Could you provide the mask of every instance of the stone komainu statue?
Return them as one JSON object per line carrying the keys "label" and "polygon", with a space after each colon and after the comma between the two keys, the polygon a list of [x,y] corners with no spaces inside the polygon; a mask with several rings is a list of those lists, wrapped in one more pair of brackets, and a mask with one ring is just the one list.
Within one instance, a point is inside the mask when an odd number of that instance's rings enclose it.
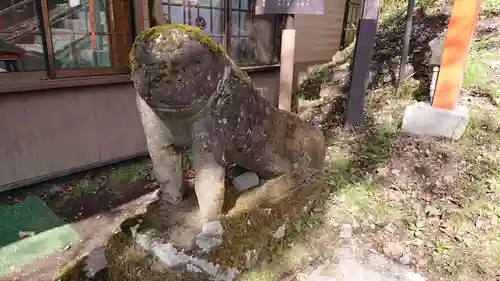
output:
{"label": "stone komainu statue", "polygon": [[279,110],[265,99],[253,85],[250,79],[227,55],[222,49],[195,27],[171,24],[145,30],[138,36],[130,54],[130,63],[134,85],[138,93],[137,100],[152,162],[165,199],[174,204],[181,202],[182,162],[178,147],[192,147],[195,176],[195,189],[202,218],[206,221],[214,220],[221,212],[224,196],[225,165],[233,163],[252,171],[265,178],[287,178],[295,187],[308,182],[323,168],[325,153],[324,137],[322,133],[290,112]]}

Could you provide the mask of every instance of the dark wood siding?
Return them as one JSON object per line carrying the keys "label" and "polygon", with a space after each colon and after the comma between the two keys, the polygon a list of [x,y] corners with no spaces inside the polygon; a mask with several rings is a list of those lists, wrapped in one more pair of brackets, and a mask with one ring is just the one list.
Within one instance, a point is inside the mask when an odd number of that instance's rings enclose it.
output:
{"label": "dark wood siding", "polygon": [[[81,87],[0,94],[0,190],[23,185],[58,176],[69,172],[105,164],[111,161],[128,158],[132,156],[147,153],[145,140],[135,102],[135,92],[131,83],[102,86]],[[278,80],[278,76],[276,72],[250,74],[257,86],[264,89],[266,96],[271,100],[275,99]]]}

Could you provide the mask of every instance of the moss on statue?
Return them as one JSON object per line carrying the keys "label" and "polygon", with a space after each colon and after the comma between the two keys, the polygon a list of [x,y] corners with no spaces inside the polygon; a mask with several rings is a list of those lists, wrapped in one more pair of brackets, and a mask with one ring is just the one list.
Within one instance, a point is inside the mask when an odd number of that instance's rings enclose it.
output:
{"label": "moss on statue", "polygon": [[[254,251],[258,255],[256,262],[260,264],[266,264],[278,258],[278,254],[287,249],[289,240],[293,238],[292,224],[308,211],[314,201],[319,198],[324,186],[322,179],[304,188],[298,189],[293,192],[272,200],[267,200],[267,195],[258,188],[245,193],[238,198],[235,206],[222,220],[224,230],[223,239],[223,244],[216,249],[199,257],[224,266],[244,270],[253,266],[246,255]],[[287,237],[274,237],[277,230],[284,225],[287,225]]]}
{"label": "moss on statue", "polygon": [[[211,252],[203,253],[198,251],[187,253],[225,268],[237,268],[243,273],[234,280],[245,281],[245,270],[264,264],[274,264],[288,248],[291,241],[295,238],[296,232],[291,226],[303,216],[312,205],[322,194],[324,184],[321,179],[311,185],[294,191],[283,196],[268,200],[268,195],[259,188],[243,194],[235,200],[235,206],[226,214],[222,220],[224,230],[223,239],[223,244]],[[157,281],[204,281],[213,279],[201,273],[184,271],[180,272],[170,271],[163,268],[158,261],[134,242],[129,228],[137,225],[137,232],[146,231],[151,227],[142,215],[138,215],[125,220],[120,226],[121,231],[112,235],[106,246],[105,254],[108,265],[101,273],[101,279],[87,279],[83,270],[85,263],[84,259],[80,259],[63,269],[56,280],[63,281]],[[276,230],[285,225],[288,225],[285,237],[274,237]],[[255,260],[249,262],[247,254],[253,252]],[[161,213],[151,214],[147,213],[144,215],[165,216]],[[173,218],[179,214],[172,214],[169,209],[169,213]],[[153,229],[160,232],[169,230]]]}
{"label": "moss on statue", "polygon": [[109,262],[108,271],[108,281],[130,281],[134,280],[151,281],[173,281],[160,272],[155,272],[151,267],[151,261],[154,261],[143,250],[138,248],[131,239],[132,238],[123,232],[120,232],[113,235],[108,241],[106,248],[106,258]]}
{"label": "moss on statue", "polygon": [[214,42],[210,37],[205,35],[202,30],[197,27],[189,25],[179,24],[166,24],[168,25],[159,26],[148,28],[142,31],[136,38],[130,52],[129,57],[129,65],[132,72],[136,71],[141,67],[137,60],[137,46],[147,41],[160,35],[168,35],[169,40],[171,40],[179,46],[181,46],[183,42],[177,37],[173,31],[179,31],[188,36],[190,40],[195,40],[207,46],[209,50],[215,53],[226,54],[223,48],[219,45]]}

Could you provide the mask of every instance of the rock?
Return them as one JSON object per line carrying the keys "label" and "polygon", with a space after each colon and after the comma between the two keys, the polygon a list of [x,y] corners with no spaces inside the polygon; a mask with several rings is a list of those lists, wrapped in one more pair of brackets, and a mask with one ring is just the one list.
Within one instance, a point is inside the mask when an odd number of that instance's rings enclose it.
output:
{"label": "rock", "polygon": [[253,267],[257,264],[259,257],[257,250],[253,249],[254,250],[247,250],[245,253],[246,260],[245,265],[246,268],[249,269]]}
{"label": "rock", "polygon": [[259,185],[260,181],[258,176],[255,172],[248,171],[238,176],[233,179],[233,184],[236,189],[240,191],[244,191],[250,189]]}
{"label": "rock", "polygon": [[337,264],[335,269],[337,270],[338,281],[360,281],[364,280],[377,281],[425,281],[426,279],[412,270],[398,263],[396,263],[378,254],[369,252],[364,248],[360,246],[345,246],[337,251],[336,252]]}
{"label": "rock", "polygon": [[57,185],[55,185],[48,190],[48,195],[50,196],[54,196],[64,191],[64,187]]}
{"label": "rock", "polygon": [[202,233],[208,235],[222,235],[223,233],[223,227],[220,221],[211,221],[206,223],[205,223],[202,228]]}
{"label": "rock", "polygon": [[178,268],[183,267],[187,272],[196,273],[202,273],[209,276],[209,280],[232,281],[239,274],[239,270],[232,268],[223,268],[219,265],[198,257],[186,254],[183,250],[178,250],[170,243],[165,243],[148,231],[144,233],[141,233],[135,236],[135,243],[136,243],[147,252],[159,260],[164,267],[169,268]]}
{"label": "rock", "polygon": [[218,221],[212,221],[204,224],[202,228],[202,232],[196,236],[196,245],[201,249],[206,252],[222,244],[222,239],[223,229],[222,224]]}
{"label": "rock", "polygon": [[495,61],[490,63],[490,67],[493,69],[499,69],[500,67],[500,61]]}
{"label": "rock", "polygon": [[328,265],[322,265],[312,272],[308,277],[307,281],[337,281],[338,274],[336,268]]}
{"label": "rock", "polygon": [[286,232],[287,225],[285,224],[283,225],[281,225],[276,231],[273,235],[273,237],[277,239],[281,239],[285,236]]}
{"label": "rock", "polygon": [[352,237],[352,226],[349,224],[343,224],[341,227],[340,233],[340,237],[344,238],[348,238]]}
{"label": "rock", "polygon": [[411,260],[411,256],[407,253],[404,253],[400,259],[399,260],[400,263],[404,265],[406,265],[410,264]]}
{"label": "rock", "polygon": [[394,259],[400,259],[403,254],[405,251],[405,246],[400,243],[390,242],[386,244],[386,245],[384,248],[384,253],[388,256]]}
{"label": "rock", "polygon": [[490,220],[490,225],[495,226],[498,224],[498,218],[496,214],[493,214],[492,218]]}
{"label": "rock", "polygon": [[85,276],[90,279],[94,277],[96,273],[102,270],[107,267],[107,261],[105,255],[105,248],[97,248],[90,252],[85,258],[85,264],[84,268]]}
{"label": "rock", "polygon": [[199,248],[206,252],[207,252],[218,246],[222,245],[222,238],[218,237],[209,236],[203,235],[198,235],[196,239],[196,243]]}

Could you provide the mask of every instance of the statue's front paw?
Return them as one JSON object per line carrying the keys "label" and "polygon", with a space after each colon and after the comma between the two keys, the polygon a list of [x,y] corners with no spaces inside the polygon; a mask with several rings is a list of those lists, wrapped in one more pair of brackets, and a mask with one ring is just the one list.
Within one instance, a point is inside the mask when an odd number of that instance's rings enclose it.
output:
{"label": "statue's front paw", "polygon": [[196,245],[203,251],[207,252],[211,250],[216,247],[220,246],[222,243],[223,229],[222,225],[220,221],[210,221],[203,224],[202,231],[196,237]]}

